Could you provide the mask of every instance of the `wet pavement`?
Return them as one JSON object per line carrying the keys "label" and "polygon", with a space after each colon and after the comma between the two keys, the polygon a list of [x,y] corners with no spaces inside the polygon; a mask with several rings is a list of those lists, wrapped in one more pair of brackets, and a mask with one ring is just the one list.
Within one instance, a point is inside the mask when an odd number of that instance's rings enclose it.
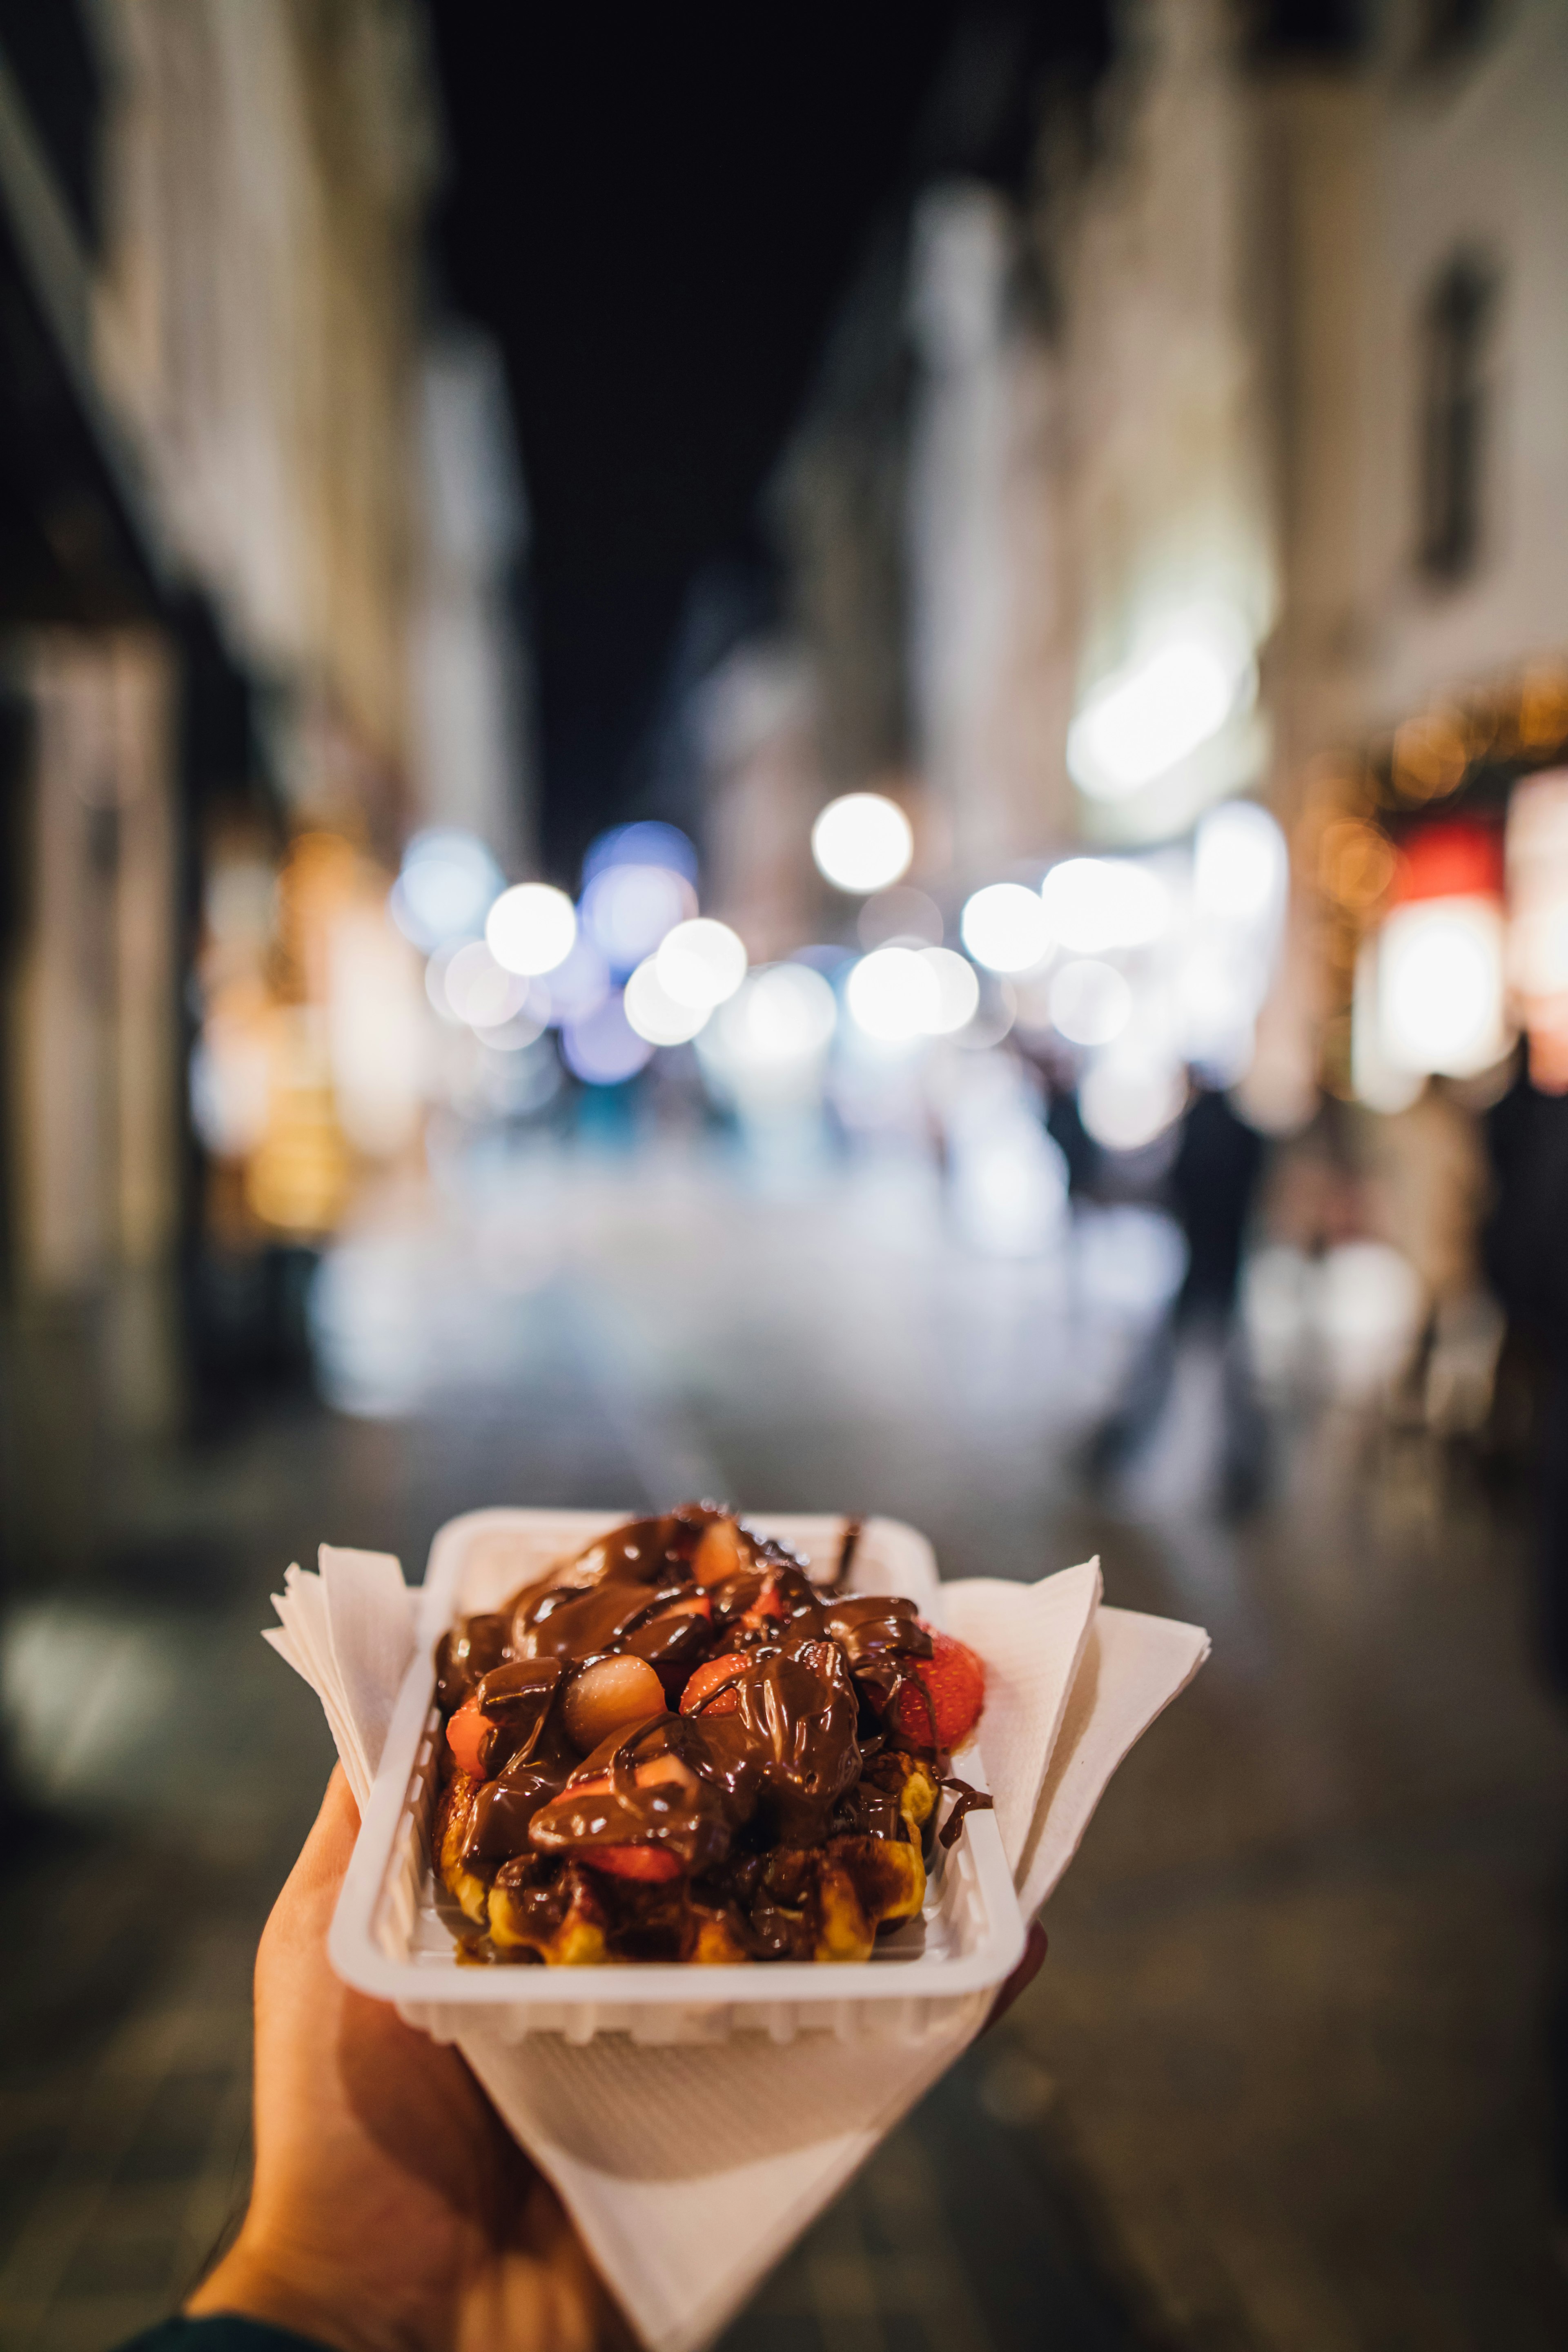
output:
{"label": "wet pavement", "polygon": [[947,1573],[1030,1577],[1100,1551],[1111,1600],[1206,1623],[1214,1659],[1122,1770],[1048,1916],[1051,1959],[1018,2009],[921,2106],[769,2283],[726,2345],[756,2352],[1169,2346],[1220,2352],[1559,2345],[1568,2324],[1550,2179],[1547,2048],[1568,1841],[1568,1734],[1528,1662],[1522,1529],[1467,1469],[1341,1405],[1300,1406],[1279,1423],[1268,1504],[1238,1526],[1213,1508],[1220,1372],[1199,1344],[1184,1351],[1164,1426],[1123,1486],[1092,1495],[1079,1465],[1173,1275],[1169,1232],[1131,1212],[1100,1213],[1048,1261],[986,1260],[952,1238],[931,1175],[899,1160],[763,1186],[752,1172],[675,1152],[634,1162],[538,1153],[466,1165],[442,1202],[389,1199],[334,1261],[317,1299],[327,1407],[278,1402],[197,1450],[105,1458],[107,1544],[90,1576],[19,1591],[6,1633],[5,1687],[26,1814],[7,1832],[0,2029],[0,2341],[9,2352],[95,2352],[172,2305],[244,2197],[250,1951],[331,1762],[320,1709],[256,1637],[281,1568],[324,1538],[396,1549],[413,1571],[444,1517],[486,1501],[630,1507],[708,1491],[750,1507],[886,1511],[927,1529]]}

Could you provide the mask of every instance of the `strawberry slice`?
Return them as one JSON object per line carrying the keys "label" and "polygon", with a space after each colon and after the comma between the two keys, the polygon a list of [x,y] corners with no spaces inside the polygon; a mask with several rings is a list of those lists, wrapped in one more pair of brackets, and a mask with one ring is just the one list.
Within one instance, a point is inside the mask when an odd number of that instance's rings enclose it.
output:
{"label": "strawberry slice", "polygon": [[979,1720],[984,1703],[985,1671],[984,1662],[972,1649],[946,1633],[924,1625],[932,1641],[932,1656],[912,1662],[910,1670],[926,1695],[905,1685],[899,1692],[892,1712],[897,1728],[916,1746],[949,1750],[962,1743]]}
{"label": "strawberry slice", "polygon": [[660,1622],[670,1617],[698,1615],[710,1621],[713,1613],[713,1600],[710,1592],[703,1591],[684,1596],[658,1611],[657,1619],[651,1622]]}
{"label": "strawberry slice", "polygon": [[649,1883],[665,1883],[680,1875],[685,1866],[676,1854],[662,1847],[646,1845],[624,1844],[599,1848],[586,1847],[580,1849],[575,1858],[594,1868],[624,1879]]}
{"label": "strawberry slice", "polygon": [[483,1750],[485,1739],[493,1727],[480,1709],[476,1695],[469,1697],[452,1716],[447,1727],[447,1744],[457,1763],[465,1773],[480,1780],[487,1777]]}
{"label": "strawberry slice", "polygon": [[775,1571],[770,1573],[739,1619],[740,1625],[746,1630],[754,1632],[786,1620],[790,1613],[789,1603],[782,1588],[779,1575]]}
{"label": "strawberry slice", "polygon": [[681,1714],[701,1712],[711,1717],[736,1713],[740,1704],[739,1693],[732,1685],[725,1690],[720,1687],[752,1662],[738,1653],[716,1657],[698,1667],[688,1681],[679,1701]]}

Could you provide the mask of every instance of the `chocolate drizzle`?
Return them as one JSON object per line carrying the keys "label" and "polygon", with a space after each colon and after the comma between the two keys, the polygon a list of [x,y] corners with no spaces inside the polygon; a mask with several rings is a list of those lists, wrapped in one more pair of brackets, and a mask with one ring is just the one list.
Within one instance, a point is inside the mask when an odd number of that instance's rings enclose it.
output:
{"label": "chocolate drizzle", "polygon": [[[937,1798],[934,1714],[929,1747],[891,1718],[905,1688],[926,1692],[914,1670],[932,1647],[910,1600],[843,1592],[861,1523],[847,1522],[832,1585],[819,1591],[793,1555],[708,1503],[621,1526],[498,1611],[462,1620],[439,1645],[437,1702],[479,1714],[458,1751],[483,1778],[456,1775],[444,1804],[439,1845],[443,1874],[472,1919],[489,1918],[489,1934],[470,1941],[472,1957],[748,1958],[855,1956],[884,1924],[917,1910],[925,1878],[920,1851]],[[647,1661],[666,1695],[664,1709],[613,1727],[586,1756],[572,1744],[567,1724],[588,1738],[607,1674],[583,1702],[563,1703],[586,1668],[621,1654]],[[970,1810],[991,1801],[958,1780],[942,1781],[958,1796],[942,1839],[951,1846]],[[693,1671],[711,1659],[721,1668],[691,1685]],[[636,1708],[637,1675],[625,1675]]]}
{"label": "chocolate drizzle", "polygon": [[945,1851],[951,1848],[962,1833],[964,1822],[970,1811],[994,1810],[994,1799],[990,1793],[978,1790],[962,1780],[952,1776],[942,1779],[938,1787],[955,1795],[955,1801],[946,1822],[940,1832],[940,1842]]}
{"label": "chocolate drizzle", "polygon": [[860,1517],[849,1517],[845,1522],[835,1572],[826,1590],[832,1594],[838,1594],[847,1590],[865,1522]]}

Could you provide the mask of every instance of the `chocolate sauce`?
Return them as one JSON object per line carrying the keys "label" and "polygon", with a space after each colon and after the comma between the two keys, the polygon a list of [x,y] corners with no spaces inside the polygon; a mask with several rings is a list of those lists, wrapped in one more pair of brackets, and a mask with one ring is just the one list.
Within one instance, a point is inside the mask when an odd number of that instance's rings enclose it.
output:
{"label": "chocolate sauce", "polygon": [[[492,1935],[471,1938],[474,1958],[816,1958],[830,1907],[837,1936],[847,1911],[875,1927],[909,1885],[910,1748],[923,1748],[889,1718],[931,1641],[904,1598],[843,1593],[861,1523],[847,1522],[833,1587],[815,1589],[798,1559],[708,1503],[617,1528],[497,1611],[460,1621],[438,1650],[438,1702],[448,1711],[472,1698],[487,1726],[478,1747],[484,1780],[455,1779],[443,1816],[442,1866],[465,1872],[465,1905],[490,1886]],[[564,1730],[563,1694],[588,1665],[616,1654],[645,1658],[661,1678],[667,1709],[612,1732],[588,1757],[578,1756]],[[715,1657],[734,1665],[688,1713],[679,1707],[693,1670]],[[958,1800],[942,1837],[950,1845],[968,1811],[991,1801],[952,1780]],[[651,1850],[666,1861],[630,1865],[627,1849]]]}
{"label": "chocolate sauce", "polygon": [[567,1671],[559,1659],[518,1659],[492,1668],[480,1677],[471,1696],[488,1724],[480,1742],[480,1755],[487,1776],[493,1775],[514,1758],[530,1756],[537,1744]]}
{"label": "chocolate sauce", "polygon": [[510,1612],[503,1614],[480,1614],[461,1619],[441,1640],[437,1652],[437,1704],[446,1712],[456,1708],[468,1696],[480,1675],[509,1655]]}
{"label": "chocolate sauce", "polygon": [[852,1666],[877,1664],[885,1660],[929,1657],[933,1651],[931,1637],[919,1622],[916,1603],[900,1596],[863,1595],[835,1598],[826,1611],[826,1630],[842,1644]]}
{"label": "chocolate sauce", "polygon": [[561,1792],[572,1767],[568,1759],[549,1762],[521,1756],[514,1757],[497,1778],[483,1784],[474,1800],[460,1847],[462,1859],[469,1864],[501,1862],[526,1850],[531,1824],[539,1809]]}
{"label": "chocolate sauce", "polygon": [[[622,1636],[649,1615],[652,1597],[647,1584],[609,1580],[589,1586],[563,1585],[548,1590],[519,1612],[512,1623],[513,1654],[525,1658],[580,1659],[604,1654],[622,1645]],[[670,1599],[679,1598],[679,1587],[668,1588]]]}
{"label": "chocolate sauce", "polygon": [[951,1813],[940,1834],[940,1842],[945,1851],[952,1846],[962,1832],[965,1818],[971,1811],[994,1809],[994,1800],[991,1793],[979,1791],[957,1777],[946,1777],[939,1782],[940,1789],[955,1793],[955,1801]]}

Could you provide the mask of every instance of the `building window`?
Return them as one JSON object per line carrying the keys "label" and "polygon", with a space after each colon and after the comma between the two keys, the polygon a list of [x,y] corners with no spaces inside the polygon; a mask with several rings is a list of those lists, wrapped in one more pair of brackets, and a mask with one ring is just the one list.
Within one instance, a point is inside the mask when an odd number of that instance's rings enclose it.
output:
{"label": "building window", "polygon": [[1495,273],[1476,256],[1455,257],[1440,272],[1426,302],[1422,322],[1422,385],[1419,566],[1432,580],[1451,583],[1466,577],[1476,566],[1482,541],[1483,477],[1488,421],[1486,371],[1497,293]]}

